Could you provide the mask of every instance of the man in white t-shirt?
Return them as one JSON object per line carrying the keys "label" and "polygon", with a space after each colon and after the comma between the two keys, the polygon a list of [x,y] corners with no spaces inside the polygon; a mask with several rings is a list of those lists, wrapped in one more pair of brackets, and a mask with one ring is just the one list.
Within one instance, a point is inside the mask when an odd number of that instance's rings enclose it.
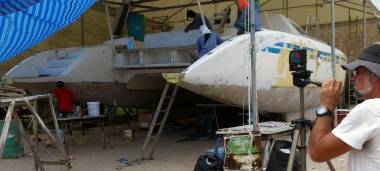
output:
{"label": "man in white t-shirt", "polygon": [[355,84],[356,96],[366,100],[355,107],[337,127],[333,129],[331,127],[333,120],[332,114],[339,102],[342,83],[334,79],[323,82],[320,97],[320,106],[317,110],[317,117],[315,125],[311,133],[309,143],[309,152],[311,159],[317,162],[323,162],[329,160],[345,153],[349,152],[348,171],[375,171],[380,170],[380,42],[373,44],[362,52],[357,60],[347,65],[341,67],[352,72],[352,80]]}

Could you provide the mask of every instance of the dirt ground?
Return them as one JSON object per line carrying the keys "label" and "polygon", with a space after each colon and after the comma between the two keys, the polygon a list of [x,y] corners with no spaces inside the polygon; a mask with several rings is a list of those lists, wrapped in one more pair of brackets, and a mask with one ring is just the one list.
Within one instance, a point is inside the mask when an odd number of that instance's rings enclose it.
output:
{"label": "dirt ground", "polygon": [[[130,161],[135,160],[140,149],[147,131],[137,131],[131,142],[124,136],[123,130],[128,127],[124,125],[106,126],[107,147],[104,151],[102,148],[102,134],[98,128],[91,128],[86,130],[86,135],[82,136],[80,131],[75,131],[72,137],[70,137],[70,153],[74,158],[72,161],[72,171],[116,171],[119,164],[118,159],[122,158],[126,158]],[[212,148],[214,141],[190,141],[178,143],[176,141],[186,137],[186,130],[177,130],[165,133],[161,138],[154,154],[154,160],[146,161],[140,165],[136,165],[120,168],[121,171],[189,171],[193,169],[199,155],[205,154],[205,150]],[[0,164],[0,171],[34,171],[33,163],[33,158],[26,149],[26,155],[18,159],[3,159]],[[39,152],[41,155],[42,160],[49,160],[58,159],[59,155],[57,148],[47,147],[44,139],[40,144]],[[313,162],[308,159],[308,171],[325,171],[329,170],[326,163],[317,163]],[[332,161],[337,171],[341,171],[345,170],[347,156],[343,156],[337,158]],[[65,171],[64,166],[46,166],[44,170],[51,171]]]}

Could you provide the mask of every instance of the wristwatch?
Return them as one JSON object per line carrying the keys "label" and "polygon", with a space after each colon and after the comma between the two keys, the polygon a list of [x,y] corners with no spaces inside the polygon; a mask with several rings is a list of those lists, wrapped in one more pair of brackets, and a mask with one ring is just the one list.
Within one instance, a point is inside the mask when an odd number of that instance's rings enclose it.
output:
{"label": "wristwatch", "polygon": [[332,116],[333,112],[334,111],[329,110],[329,109],[322,105],[320,106],[316,109],[316,115],[319,116]]}

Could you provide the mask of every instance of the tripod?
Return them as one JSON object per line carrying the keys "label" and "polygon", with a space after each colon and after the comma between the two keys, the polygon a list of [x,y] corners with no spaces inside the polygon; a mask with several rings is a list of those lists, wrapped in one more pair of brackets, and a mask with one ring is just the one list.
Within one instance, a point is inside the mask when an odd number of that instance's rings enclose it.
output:
{"label": "tripod", "polygon": [[[293,139],[287,167],[287,171],[291,171],[293,166],[293,162],[298,142],[300,139],[300,145],[299,147],[301,155],[301,171],[306,171],[306,151],[307,153],[306,144],[306,134],[307,130],[306,127],[309,127],[310,131],[312,128],[311,120],[305,119],[304,108],[304,87],[311,83],[321,87],[321,83],[310,81],[310,78],[312,71],[307,70],[307,49],[301,49],[299,50],[294,50],[290,52],[289,57],[289,70],[292,71],[293,79],[293,85],[300,88],[300,118],[295,121],[295,125]],[[330,161],[326,161],[331,171],[335,171],[335,169]]]}
{"label": "tripod", "polygon": [[[295,125],[294,130],[293,139],[290,153],[287,167],[287,171],[292,171],[293,163],[295,155],[298,142],[300,139],[300,145],[299,147],[301,155],[301,171],[306,171],[306,152],[307,154],[306,138],[307,126],[310,130],[312,129],[312,125],[311,120],[305,118],[304,113],[304,86],[300,86],[300,118],[294,121]],[[332,161],[327,161],[327,164],[331,171],[335,171],[335,169],[331,162]]]}

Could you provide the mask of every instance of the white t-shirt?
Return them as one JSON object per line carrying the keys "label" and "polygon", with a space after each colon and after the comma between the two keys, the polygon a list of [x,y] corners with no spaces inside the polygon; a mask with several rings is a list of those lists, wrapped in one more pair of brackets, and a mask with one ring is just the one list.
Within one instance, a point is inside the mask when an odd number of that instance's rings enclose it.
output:
{"label": "white t-shirt", "polygon": [[367,100],[360,104],[355,107],[332,132],[334,135],[352,147],[353,149],[350,151],[348,163],[348,171],[380,171],[380,98]]}

